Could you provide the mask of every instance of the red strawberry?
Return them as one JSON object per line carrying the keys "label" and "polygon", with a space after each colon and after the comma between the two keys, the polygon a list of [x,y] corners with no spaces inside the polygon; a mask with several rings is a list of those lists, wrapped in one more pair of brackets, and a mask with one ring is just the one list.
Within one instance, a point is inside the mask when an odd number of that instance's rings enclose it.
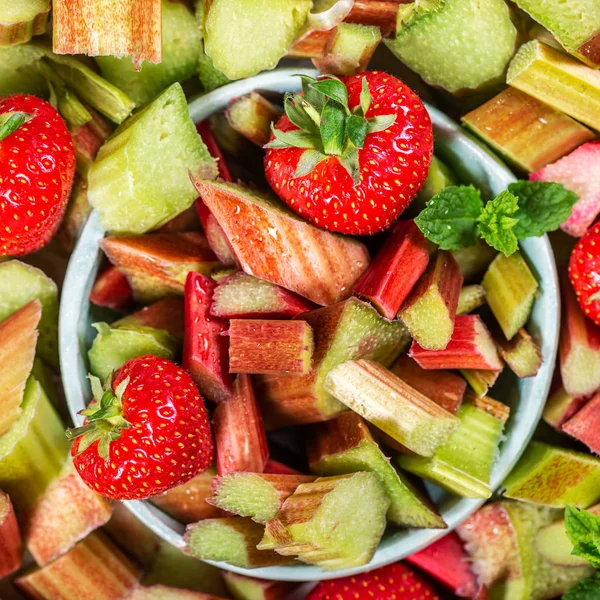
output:
{"label": "red strawberry", "polygon": [[57,230],[65,210],[75,171],[75,154],[70,133],[58,112],[47,102],[33,96],[17,95],[0,99],[0,256],[7,255],[15,256],[30,253],[46,245]]}
{"label": "red strawberry", "polygon": [[433,134],[429,115],[417,95],[398,79],[385,73],[374,71],[338,79],[328,75],[318,81],[303,76],[303,94],[288,95],[285,100],[286,115],[282,116],[276,125],[265,156],[265,169],[268,182],[278,195],[292,210],[319,227],[347,234],[373,234],[389,226],[410,203],[426,178],[433,150]]}
{"label": "red strawberry", "polygon": [[115,374],[112,383],[108,382],[103,391],[98,378],[90,377],[95,398],[83,413],[87,417],[85,426],[68,431],[68,436],[75,439],[71,450],[77,470],[86,483],[101,495],[120,500],[144,498],[158,494],[187,481],[210,466],[214,455],[214,447],[205,405],[189,375],[173,362],[150,354],[127,361]]}
{"label": "red strawberry", "polygon": [[307,596],[306,600],[354,600],[358,599],[381,600],[441,600],[437,594],[430,585],[403,563],[395,563],[369,572],[337,579],[320,582],[314,590]]}
{"label": "red strawberry", "polygon": [[595,224],[580,239],[572,251],[569,267],[569,276],[581,308],[586,315],[596,323],[600,325],[600,224]]}

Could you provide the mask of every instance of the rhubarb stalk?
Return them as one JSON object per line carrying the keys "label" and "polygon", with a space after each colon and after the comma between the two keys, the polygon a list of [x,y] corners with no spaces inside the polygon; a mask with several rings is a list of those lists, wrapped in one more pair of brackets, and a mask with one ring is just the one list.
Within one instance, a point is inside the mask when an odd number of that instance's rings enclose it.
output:
{"label": "rhubarb stalk", "polygon": [[155,329],[167,331],[170,335],[179,340],[184,339],[184,304],[181,298],[177,297],[167,297],[137,311],[112,323],[111,327],[115,328],[130,327],[147,327]]}
{"label": "rhubarb stalk", "polygon": [[274,105],[265,98],[256,92],[250,94],[233,100],[229,105],[225,113],[228,121],[232,128],[249,140],[260,147],[262,147],[269,141],[271,134],[271,126],[281,115],[281,111]]}
{"label": "rhubarb stalk", "polygon": [[492,371],[493,370],[470,369],[461,369],[461,373],[468,383],[470,387],[478,397],[483,397],[487,395],[489,391],[494,385],[498,379],[503,369]]}
{"label": "rhubarb stalk", "polygon": [[501,356],[512,371],[520,378],[534,377],[540,369],[542,362],[542,356],[540,348],[526,330],[521,328],[514,337],[510,341],[498,339],[498,348]]}
{"label": "rhubarb stalk", "polygon": [[481,285],[473,284],[471,285],[463,286],[460,292],[457,309],[457,315],[465,315],[470,313],[484,305],[485,305],[486,301],[485,289]]}
{"label": "rhubarb stalk", "polygon": [[223,576],[226,585],[232,596],[238,600],[286,600],[298,586],[300,584],[294,582],[274,581],[254,578],[232,572],[224,571]]}
{"label": "rhubarb stalk", "polygon": [[34,36],[45,33],[48,16],[50,9],[50,0],[31,0],[23,3],[8,4],[0,9],[0,47],[21,44],[27,42]]}
{"label": "rhubarb stalk", "polygon": [[98,275],[90,293],[90,302],[99,306],[103,306],[117,311],[124,312],[133,303],[133,293],[130,285],[125,275],[116,266],[110,266]]}
{"label": "rhubarb stalk", "polygon": [[561,431],[562,425],[580,410],[587,403],[588,398],[584,396],[573,396],[569,395],[561,384],[550,395],[545,405],[543,415],[544,421],[557,430]]}
{"label": "rhubarb stalk", "polygon": [[4,578],[18,569],[21,565],[23,554],[23,548],[15,514],[11,501],[8,495],[0,491],[0,578]]}
{"label": "rhubarb stalk", "polygon": [[562,430],[572,437],[583,443],[595,454],[600,454],[600,394],[596,394],[591,400],[562,425]]}

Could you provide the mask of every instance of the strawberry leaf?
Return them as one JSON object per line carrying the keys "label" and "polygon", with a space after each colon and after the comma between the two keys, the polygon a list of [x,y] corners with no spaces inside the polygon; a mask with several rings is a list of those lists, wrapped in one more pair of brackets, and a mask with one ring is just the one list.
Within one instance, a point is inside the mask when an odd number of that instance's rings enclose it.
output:
{"label": "strawberry leaf", "polygon": [[356,148],[349,146],[339,158],[339,160],[342,165],[353,179],[354,185],[358,185],[360,178],[360,170],[358,158],[358,151]]}
{"label": "strawberry leaf", "polygon": [[271,128],[274,135],[276,138],[264,146],[264,148],[282,148],[291,146],[301,148],[315,148],[316,141],[314,136],[306,132],[299,130],[295,130],[286,132],[276,129],[272,124]]}
{"label": "strawberry leaf", "polygon": [[362,111],[362,115],[366,116],[368,110],[371,104],[372,98],[369,90],[367,81],[366,77],[362,77],[362,88],[360,96],[360,107]]}
{"label": "strawberry leaf", "polygon": [[351,115],[346,120],[346,132],[351,142],[358,148],[363,148],[368,131],[368,124],[365,119],[357,115]]}
{"label": "strawberry leaf", "polygon": [[304,75],[300,75],[302,82],[302,88],[305,100],[320,114],[326,101],[326,97],[321,92],[311,86],[316,82],[314,78]]}
{"label": "strawberry leaf", "polygon": [[337,79],[324,79],[310,84],[311,88],[319,92],[325,96],[335,101],[343,107],[345,111],[348,111],[347,107],[348,103],[348,94],[345,84],[336,78]]}
{"label": "strawberry leaf", "polygon": [[292,123],[302,130],[310,133],[317,134],[319,129],[311,117],[306,111],[303,105],[303,100],[301,96],[297,94],[287,94],[284,100],[284,108],[286,114]]}
{"label": "strawberry leaf", "polygon": [[345,110],[336,102],[328,101],[323,110],[321,118],[320,132],[324,150],[326,154],[338,155],[342,154],[344,144],[345,130]]}
{"label": "strawberry leaf", "polygon": [[23,112],[12,112],[0,115],[0,141],[1,141],[19,129],[22,125],[34,116]]}
{"label": "strawberry leaf", "polygon": [[316,166],[319,163],[326,158],[326,155],[317,150],[306,150],[301,156],[296,169],[295,176],[296,178],[305,176],[311,172]]}
{"label": "strawberry leaf", "polygon": [[508,256],[514,253],[518,248],[518,241],[513,230],[518,221],[513,215],[517,212],[518,206],[518,198],[506,190],[498,195],[495,199],[487,203],[478,219],[478,227],[479,235],[492,247]]}

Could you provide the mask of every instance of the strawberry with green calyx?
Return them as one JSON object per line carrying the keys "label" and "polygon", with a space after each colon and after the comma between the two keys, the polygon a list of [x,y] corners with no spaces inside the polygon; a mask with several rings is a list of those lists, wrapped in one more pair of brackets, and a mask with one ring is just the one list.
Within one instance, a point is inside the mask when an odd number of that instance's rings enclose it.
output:
{"label": "strawberry with green calyx", "polygon": [[126,362],[103,387],[96,377],[90,376],[94,398],[86,410],[81,412],[87,419],[82,427],[68,430],[67,436],[74,441],[71,452],[76,469],[87,484],[101,495],[120,500],[147,498],[184,483],[210,466],[214,456],[214,446],[205,405],[189,375],[173,362],[150,354]]}
{"label": "strawberry with green calyx", "polygon": [[568,270],[570,279],[580,306],[585,315],[596,323],[600,325],[600,223],[591,227],[580,239],[572,251]]}
{"label": "strawberry with green calyx", "polygon": [[417,95],[398,79],[385,73],[373,71],[342,78],[326,75],[318,80],[302,75],[303,94],[288,94],[284,101],[285,113],[273,128],[271,141],[266,145],[265,168],[268,183],[288,206],[311,223],[328,230],[357,235],[372,234],[387,228],[408,205],[424,183],[432,156],[433,146],[432,126],[428,113]]}

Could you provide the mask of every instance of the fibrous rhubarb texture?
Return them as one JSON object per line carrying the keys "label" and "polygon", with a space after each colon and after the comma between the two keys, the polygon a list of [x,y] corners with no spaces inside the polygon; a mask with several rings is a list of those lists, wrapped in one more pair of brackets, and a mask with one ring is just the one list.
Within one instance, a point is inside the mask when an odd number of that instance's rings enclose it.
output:
{"label": "fibrous rhubarb texture", "polygon": [[363,244],[353,239],[335,235],[308,224],[270,197],[233,184],[213,182],[192,177],[193,182],[204,201],[223,229],[243,270],[247,273],[274,283],[299,294],[318,304],[329,305],[344,299],[350,294],[353,285],[370,263],[368,253]]}
{"label": "fibrous rhubarb texture", "polygon": [[375,473],[383,484],[390,503],[387,515],[388,522],[394,525],[408,527],[432,528],[437,529],[446,527],[445,523],[426,496],[411,483],[408,478],[394,467],[376,444],[366,424],[358,414],[349,411],[327,422],[315,425],[307,443],[308,460],[311,472],[321,476],[341,475],[354,472],[367,471]]}
{"label": "fibrous rhubarb texture", "polygon": [[562,425],[562,430],[572,437],[583,443],[595,454],[600,454],[600,394],[596,394],[590,401],[573,416]]}
{"label": "fibrous rhubarb texture", "polygon": [[234,99],[229,105],[225,113],[228,121],[232,128],[258,146],[262,147],[269,141],[271,133],[271,126],[281,115],[281,110],[255,91],[250,94]]}
{"label": "fibrous rhubarb texture", "polygon": [[144,61],[160,64],[162,57],[161,14],[161,0],[126,1],[118,0],[105,0],[90,2],[86,0],[58,0],[53,3],[53,51],[58,54],[85,54],[89,56],[99,56],[112,55],[117,57],[130,56],[138,69]]}
{"label": "fibrous rhubarb texture", "polygon": [[539,285],[522,255],[517,251],[508,257],[503,254],[499,254],[489,267],[483,279],[482,284],[486,293],[486,299],[507,340],[512,339],[528,320]]}
{"label": "fibrous rhubarb texture", "polygon": [[[368,472],[358,472],[353,474],[321,478],[311,483],[301,484],[285,502],[275,519],[267,523],[264,537],[259,544],[259,548],[272,549],[284,556],[295,556],[301,561],[316,565],[327,571],[366,565],[371,559],[384,532],[389,501],[384,488],[376,474]],[[361,503],[355,502],[360,497]]]}
{"label": "fibrous rhubarb texture", "polygon": [[187,589],[177,588],[160,584],[148,586],[145,585],[137,587],[132,594],[128,595],[126,600],[226,600],[225,598],[194,591]]}
{"label": "fibrous rhubarb texture", "polygon": [[150,303],[170,294],[183,295],[187,274],[191,271],[208,275],[212,269],[219,264],[216,258],[208,246],[206,239],[201,233],[191,232],[190,233],[152,234],[137,236],[117,236],[105,238],[99,243],[109,259],[127,278],[133,291],[134,298],[139,302]]}
{"label": "fibrous rhubarb texture", "polygon": [[30,40],[32,36],[39,35],[45,33],[47,20],[50,9],[50,0],[32,0],[27,2],[6,3],[0,10],[0,46],[7,46],[24,43]]}
{"label": "fibrous rhubarb texture", "polygon": [[584,396],[575,397],[568,394],[562,385],[558,385],[551,394],[546,402],[544,409],[543,416],[544,421],[554,428],[560,431],[563,424],[579,411],[587,402],[588,398]]}
{"label": "fibrous rhubarb texture", "polygon": [[101,146],[112,133],[112,129],[99,114],[90,107],[84,107],[91,118],[83,124],[70,127],[70,131],[73,141],[76,157],[77,171],[82,177],[86,177],[93,162]]}
{"label": "fibrous rhubarb texture", "polygon": [[210,247],[223,265],[232,267],[237,265],[237,260],[232,249],[231,245],[218,221],[200,198],[195,201],[195,207],[204,232]]}
{"label": "fibrous rhubarb texture", "polygon": [[209,500],[214,506],[233,514],[251,518],[260,523],[264,523],[276,517],[284,502],[296,489],[300,484],[315,481],[315,476],[287,474],[247,473],[235,472],[227,475],[214,478],[212,486],[212,495]]}
{"label": "fibrous rhubarb texture", "polygon": [[241,471],[260,473],[264,470],[269,454],[261,413],[256,399],[250,376],[241,373],[235,379],[231,397],[218,405],[213,416],[213,424],[217,455],[216,462],[218,476]]}
{"label": "fibrous rhubarb texture", "polygon": [[62,471],[39,498],[25,522],[23,534],[26,545],[38,565],[42,567],[69,551],[73,546],[93,531],[108,522],[112,513],[112,507],[110,501],[94,492],[81,478],[74,468],[69,458]]}
{"label": "fibrous rhubarb texture", "polygon": [[412,388],[388,370],[374,362],[362,359],[343,363],[330,372],[325,383],[326,389],[339,400],[356,412],[412,451],[423,456],[432,456],[440,445],[444,443],[459,426],[458,419],[431,400]]}
{"label": "fibrous rhubarb texture", "polygon": [[479,398],[487,395],[489,391],[494,385],[498,379],[503,369],[492,371],[493,370],[470,369],[461,369],[461,373],[466,380],[473,391]]}
{"label": "fibrous rhubarb texture", "polygon": [[491,100],[462,117],[462,123],[491,146],[513,165],[526,172],[536,171],[564,156],[582,144],[594,138],[593,132],[568,116],[535,98],[515,88],[507,88]]}
{"label": "fibrous rhubarb texture", "polygon": [[498,371],[502,369],[502,363],[499,357],[493,340],[484,323],[478,315],[466,315],[456,317],[455,324],[451,339],[444,350],[427,350],[419,346],[414,340],[409,354],[423,369],[476,369]]}
{"label": "fibrous rhubarb texture", "polygon": [[376,306],[383,316],[389,319],[394,319],[400,308],[421,276],[425,272],[429,259],[428,245],[426,239],[416,225],[413,220],[401,220],[392,225],[386,241],[362,276],[355,285],[353,289],[354,293],[371,301]]}
{"label": "fibrous rhubarb texture", "polygon": [[355,0],[353,6],[348,15],[344,20],[345,22],[376,26],[380,29],[383,37],[387,37],[395,30],[400,2],[396,0]]}
{"label": "fibrous rhubarb texture", "polygon": [[215,291],[211,308],[211,314],[221,318],[259,318],[263,316],[271,319],[276,318],[289,318],[311,309],[315,306],[303,298],[270,282],[246,274],[242,272],[238,272],[220,283]]}
{"label": "fibrous rhubarb texture", "polygon": [[131,327],[147,327],[166,331],[173,337],[180,340],[184,338],[184,304],[181,298],[177,297],[167,297],[139,310],[116,321],[111,324],[112,328]]}
{"label": "fibrous rhubarb texture", "polygon": [[260,550],[256,547],[262,540],[264,532],[264,527],[248,518],[240,517],[229,517],[217,519],[208,519],[187,527],[185,538],[186,545],[185,552],[202,560],[222,561],[232,565],[244,568],[254,568],[287,564],[294,561],[288,557],[282,556],[270,550]]}
{"label": "fibrous rhubarb texture", "polygon": [[274,581],[254,578],[231,572],[223,572],[223,576],[226,585],[231,595],[237,600],[285,600],[297,588],[299,584],[294,582]]}
{"label": "fibrous rhubarb texture", "polygon": [[600,459],[582,453],[560,448],[539,442],[531,442],[516,466],[504,482],[505,496],[514,499],[548,506],[563,507],[568,504],[585,509],[600,500]]}
{"label": "fibrous rhubarb texture", "polygon": [[314,345],[313,330],[307,322],[302,320],[285,321],[250,319],[231,319],[229,331],[229,369],[231,373],[275,374],[295,373],[301,375],[305,375],[311,370]]}
{"label": "fibrous rhubarb texture", "polygon": [[542,363],[542,356],[540,348],[527,331],[522,327],[510,341],[498,339],[498,346],[500,354],[503,359],[512,371],[520,378],[532,377],[536,375]]}
{"label": "fibrous rhubarb texture", "polygon": [[459,296],[463,280],[458,264],[449,252],[439,251],[432,260],[427,269],[403,305],[398,316],[407,327],[413,338],[421,347],[431,350],[440,350],[446,348],[452,336]]}
{"label": "fibrous rhubarb texture", "polygon": [[486,296],[484,287],[477,284],[473,284],[464,286],[463,287],[460,292],[457,309],[457,315],[466,315],[486,304]]}
{"label": "fibrous rhubarb texture", "polygon": [[90,302],[99,306],[103,306],[118,311],[124,311],[133,303],[133,292],[126,276],[116,267],[111,265],[98,275],[90,293]]}
{"label": "fibrous rhubarb texture", "polygon": [[3,578],[14,572],[20,567],[23,556],[23,547],[19,530],[13,506],[8,495],[0,491],[0,577]]}
{"label": "fibrous rhubarb texture", "polygon": [[20,414],[26,382],[33,366],[37,337],[37,327],[41,317],[41,305],[39,300],[34,300],[16,312],[0,323],[0,364],[4,364],[6,368],[0,369],[0,435],[6,434]]}
{"label": "fibrous rhubarb texture", "polygon": [[596,130],[600,130],[600,73],[563,53],[537,40],[533,40],[521,46],[511,63],[507,75],[507,82],[514,87],[561,111]]}
{"label": "fibrous rhubarb texture", "polygon": [[93,590],[94,598],[98,600],[113,600],[126,597],[138,585],[140,573],[137,567],[103,534],[94,532],[67,553],[47,566],[20,577],[15,583],[29,596],[43,600],[81,600],[83,590]]}
{"label": "fibrous rhubarb texture", "polygon": [[481,276],[495,257],[497,256],[498,252],[480,239],[477,245],[468,247],[451,252],[458,263],[465,282],[466,283],[479,282]]}

